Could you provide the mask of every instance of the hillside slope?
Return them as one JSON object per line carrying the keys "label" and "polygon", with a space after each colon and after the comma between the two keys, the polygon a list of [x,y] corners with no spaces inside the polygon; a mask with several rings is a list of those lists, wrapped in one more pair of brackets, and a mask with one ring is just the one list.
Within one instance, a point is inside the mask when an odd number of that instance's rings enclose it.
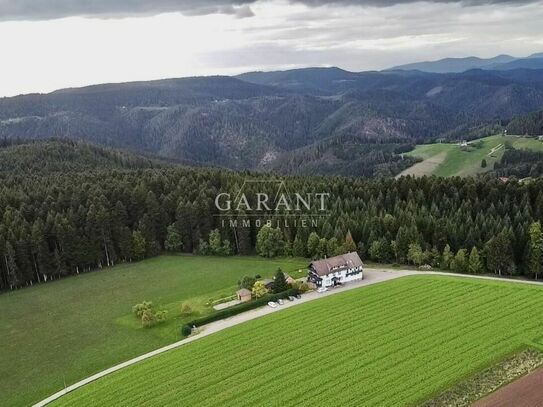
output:
{"label": "hillside slope", "polygon": [[29,95],[0,99],[0,138],[67,138],[154,154],[168,158],[236,169],[271,169],[287,173],[347,174],[361,176],[395,173],[411,163],[403,161],[397,152],[406,150],[411,145],[431,142],[439,138],[453,140],[466,137],[466,133],[489,134],[485,127],[541,108],[543,104],[543,70],[515,70],[499,72],[478,70],[457,74],[430,74],[419,72],[349,72],[336,68],[309,68],[282,72],[259,72],[233,77],[203,77],[101,85],[59,91],[43,95]]}
{"label": "hillside slope", "polygon": [[123,169],[156,168],[174,164],[165,160],[146,157],[125,151],[107,148],[86,143],[65,139],[53,139],[49,140],[15,140],[11,141],[5,140],[0,144],[0,173],[31,174],[47,174],[57,172],[69,172],[108,169]]}
{"label": "hillside slope", "polygon": [[[453,176],[470,176],[494,170],[495,163],[500,163],[506,149],[525,150],[536,152],[543,152],[543,143],[534,138],[498,135],[472,141],[466,146],[448,143],[420,145],[405,155],[417,158],[422,161],[402,172],[397,176],[410,175],[418,176],[431,175],[448,177]],[[481,166],[484,159],[487,166]]]}

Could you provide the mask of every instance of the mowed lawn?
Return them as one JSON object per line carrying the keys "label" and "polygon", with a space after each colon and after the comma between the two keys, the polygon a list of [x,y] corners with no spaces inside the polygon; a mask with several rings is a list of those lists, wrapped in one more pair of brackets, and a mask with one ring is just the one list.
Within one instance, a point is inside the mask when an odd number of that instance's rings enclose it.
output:
{"label": "mowed lawn", "polygon": [[[433,175],[446,177],[455,176],[470,176],[493,169],[494,163],[501,159],[505,150],[505,143],[510,143],[515,149],[526,149],[534,151],[543,151],[543,143],[534,138],[497,135],[499,136],[492,136],[473,141],[470,147],[466,149],[461,149],[459,145],[445,143],[420,145],[405,155],[421,158],[423,161],[403,171],[400,175],[412,175],[416,176]],[[481,163],[484,158],[487,162],[487,168],[482,168]],[[474,147],[480,142],[479,148]]]}
{"label": "mowed lawn", "polygon": [[[228,258],[185,256],[162,256],[137,263],[122,265],[12,292],[0,294],[0,347],[2,354],[0,361],[0,406],[21,406],[37,401],[85,377],[123,361],[180,339],[181,319],[174,317],[184,299],[193,301],[201,312],[210,312],[204,305],[210,299],[233,293],[238,280],[245,276],[258,274],[270,278],[279,267],[295,276],[298,269],[307,265],[307,261],[300,259],[267,260],[254,257],[232,257]],[[147,299],[171,311],[166,324],[145,330],[131,313],[132,305]]]}
{"label": "mowed lawn", "polygon": [[469,279],[460,277],[417,276],[403,278],[327,297],[275,313],[225,330],[107,376],[62,397],[52,405],[59,406],[173,406],[180,405],[203,406],[274,406],[303,405],[402,406],[416,403],[527,344],[543,347],[543,287]]}

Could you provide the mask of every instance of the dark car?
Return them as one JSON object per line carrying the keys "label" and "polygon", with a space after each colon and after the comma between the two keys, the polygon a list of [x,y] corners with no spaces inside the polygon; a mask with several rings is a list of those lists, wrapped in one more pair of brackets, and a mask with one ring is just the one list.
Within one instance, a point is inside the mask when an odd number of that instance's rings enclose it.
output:
{"label": "dark car", "polygon": [[301,299],[301,295],[300,294],[296,294],[295,298],[297,299]]}

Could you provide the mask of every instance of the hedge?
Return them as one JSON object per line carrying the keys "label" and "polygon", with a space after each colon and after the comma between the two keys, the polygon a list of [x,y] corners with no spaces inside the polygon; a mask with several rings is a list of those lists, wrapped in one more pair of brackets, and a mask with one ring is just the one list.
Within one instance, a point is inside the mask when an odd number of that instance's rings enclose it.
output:
{"label": "hedge", "polygon": [[230,317],[252,309],[254,309],[264,305],[271,301],[275,301],[299,294],[299,290],[295,288],[292,288],[283,292],[275,294],[269,294],[263,297],[254,300],[221,310],[204,317],[199,318],[187,323],[190,328],[194,326],[198,327],[216,321]]}

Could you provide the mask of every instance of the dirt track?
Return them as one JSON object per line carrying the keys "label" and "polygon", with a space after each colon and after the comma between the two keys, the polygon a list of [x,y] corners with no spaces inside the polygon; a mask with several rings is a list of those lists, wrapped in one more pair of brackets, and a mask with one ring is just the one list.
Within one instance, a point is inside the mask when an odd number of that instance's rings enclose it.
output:
{"label": "dirt track", "polygon": [[472,405],[472,407],[539,407],[543,406],[543,368],[540,368],[535,371],[507,385]]}

